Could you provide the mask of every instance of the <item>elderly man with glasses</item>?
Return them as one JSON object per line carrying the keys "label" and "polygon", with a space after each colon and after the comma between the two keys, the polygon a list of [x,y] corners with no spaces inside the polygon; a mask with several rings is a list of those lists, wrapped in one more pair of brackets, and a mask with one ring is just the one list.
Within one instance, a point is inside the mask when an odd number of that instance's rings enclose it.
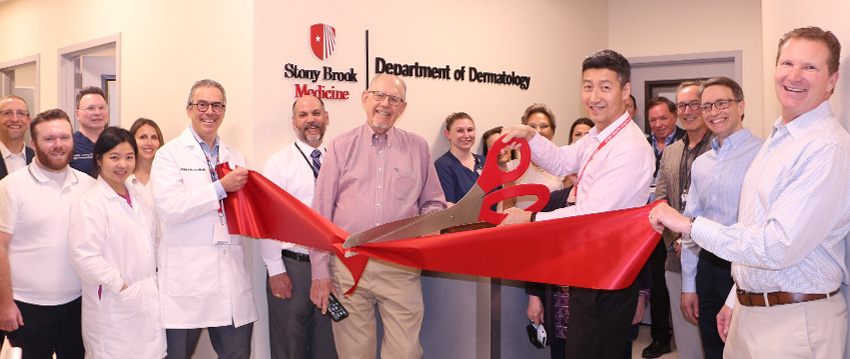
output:
{"label": "elderly man with glasses", "polygon": [[[393,75],[380,74],[373,78],[368,89],[361,94],[362,105],[366,113],[366,124],[339,136],[330,142],[316,185],[313,207],[318,212],[349,233],[356,233],[374,226],[446,208],[444,195],[431,158],[428,144],[421,136],[393,127],[406,108],[406,87],[401,79]],[[335,293],[351,316],[334,324],[334,337],[339,358],[378,358],[375,310],[376,304],[384,327],[380,358],[421,358],[423,354],[419,338],[424,312],[419,270],[370,259],[357,288],[350,296],[339,296],[353,285],[352,275],[340,261],[325,252],[311,250],[312,278],[311,299],[325,313],[329,294]]]}
{"label": "elderly man with glasses", "polygon": [[93,154],[94,144],[109,122],[108,106],[105,99],[107,97],[101,88],[91,86],[82,89],[76,96],[75,103],[76,107],[75,114],[80,126],[79,130],[73,134],[74,142],[74,154],[71,161],[70,166],[95,178],[93,171]]}

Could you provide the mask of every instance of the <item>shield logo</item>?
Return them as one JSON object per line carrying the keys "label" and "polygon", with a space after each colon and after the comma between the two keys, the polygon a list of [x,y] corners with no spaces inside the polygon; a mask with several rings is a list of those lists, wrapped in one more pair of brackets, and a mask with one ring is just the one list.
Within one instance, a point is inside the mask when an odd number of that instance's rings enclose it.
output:
{"label": "shield logo", "polygon": [[335,48],[335,29],[328,25],[320,23],[311,26],[310,31],[310,40],[311,48],[316,57],[323,60],[331,56]]}

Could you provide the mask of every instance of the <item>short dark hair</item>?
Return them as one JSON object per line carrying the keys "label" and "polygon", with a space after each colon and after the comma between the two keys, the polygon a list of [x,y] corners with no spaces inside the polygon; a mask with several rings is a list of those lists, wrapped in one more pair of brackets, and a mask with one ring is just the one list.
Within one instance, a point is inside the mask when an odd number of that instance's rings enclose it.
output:
{"label": "short dark hair", "polygon": [[96,94],[100,96],[106,101],[106,95],[102,89],[98,87],[93,86],[89,86],[82,89],[77,93],[75,100],[75,108],[78,109],[83,96],[91,94]]}
{"label": "short dark hair", "polygon": [[582,73],[589,69],[608,69],[614,71],[617,75],[618,80],[622,86],[630,82],[631,69],[628,60],[619,53],[609,49],[604,49],[593,53],[587,56],[582,63]]}
{"label": "short dark hair", "polygon": [[464,112],[456,112],[447,116],[445,122],[445,130],[449,130],[451,125],[456,121],[462,119],[469,119],[473,124],[474,126],[474,121],[470,115]]}
{"label": "short dark hair", "polygon": [[676,103],[664,97],[654,97],[648,101],[647,105],[647,109],[650,109],[658,105],[666,105],[670,113],[676,115],[677,111]]}
{"label": "short dark hair", "polygon": [[127,130],[118,127],[110,126],[105,129],[100,135],[94,145],[93,150],[93,156],[92,161],[93,163],[92,172],[96,178],[99,175],[100,167],[97,160],[102,158],[102,155],[113,149],[118,145],[125,142],[129,142],[133,149],[134,155],[138,156],[138,148],[133,135]]}
{"label": "short dark hair", "polygon": [[549,124],[554,134],[556,127],[555,115],[552,110],[546,105],[542,103],[535,103],[526,108],[525,112],[521,118],[521,124],[526,125],[528,124],[528,121],[531,116],[537,113],[542,113],[548,118]]}
{"label": "short dark hair", "polygon": [[[35,129],[38,124],[54,120],[65,120],[71,125],[70,120],[66,112],[60,109],[56,108],[47,110],[40,113],[35,117],[30,124],[30,132],[33,139],[37,139],[37,133]],[[73,129],[73,126],[70,127]]]}
{"label": "short dark hair", "polygon": [[631,99],[634,104],[636,111],[639,108],[636,101],[635,97],[631,94],[629,96],[630,100]]}
{"label": "short dark hair", "polygon": [[837,38],[832,32],[823,30],[818,27],[804,27],[792,30],[782,36],[778,45],[775,65],[778,65],[782,47],[788,40],[799,38],[814,41],[818,41],[822,42],[826,45],[830,55],[827,61],[830,76],[839,70],[841,47],[840,43]]}
{"label": "short dark hair", "polygon": [[586,125],[592,128],[596,125],[589,118],[583,117],[582,118],[578,118],[571,126],[569,134],[569,137],[568,144],[572,144],[572,140],[575,129],[577,125],[581,124]]}
{"label": "short dark hair", "polygon": [[488,130],[482,134],[483,154],[486,157],[488,153],[489,147],[486,140],[491,136],[495,134],[499,134],[503,130],[503,126],[497,126]]}
{"label": "short dark hair", "polygon": [[326,111],[325,105],[322,99],[316,96],[308,95],[304,95],[304,96],[297,98],[294,102],[293,100],[292,109],[292,116],[295,117],[295,106],[299,100],[303,98],[304,97],[313,97],[317,99],[320,103],[321,108],[323,112],[327,112]]}
{"label": "short dark hair", "polygon": [[133,123],[129,131],[134,138],[140,128],[145,125],[148,125],[154,128],[157,135],[159,139],[160,144],[159,145],[160,149],[164,144],[163,136],[161,130],[157,124],[153,120],[145,118],[140,117]]}
{"label": "short dark hair", "polygon": [[227,102],[226,97],[226,93],[224,87],[219,83],[213,80],[209,79],[204,79],[196,82],[191,88],[188,96],[187,105],[188,106],[192,105],[193,96],[196,89],[200,87],[213,87],[219,89],[222,95],[222,104],[226,105]]}

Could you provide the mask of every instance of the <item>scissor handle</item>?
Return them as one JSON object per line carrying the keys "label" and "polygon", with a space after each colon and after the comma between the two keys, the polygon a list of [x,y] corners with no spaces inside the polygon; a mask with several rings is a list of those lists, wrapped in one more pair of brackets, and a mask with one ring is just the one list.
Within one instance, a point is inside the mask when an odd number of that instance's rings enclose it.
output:
{"label": "scissor handle", "polygon": [[[501,137],[493,143],[488,153],[482,173],[477,182],[484,192],[487,193],[506,183],[516,180],[522,176],[529,167],[531,155],[529,145],[525,139],[514,137],[507,143],[502,142]],[[499,153],[508,143],[519,143],[521,155],[520,164],[518,167],[510,171],[502,171],[498,164]]]}
{"label": "scissor handle", "polygon": [[535,212],[542,210],[549,201],[550,193],[548,187],[540,184],[521,184],[503,188],[487,195],[483,198],[481,211],[479,215],[479,221],[484,221],[494,224],[500,224],[508,214],[504,213],[499,213],[491,210],[491,206],[503,200],[516,197],[530,195],[536,196],[537,200],[525,210]]}

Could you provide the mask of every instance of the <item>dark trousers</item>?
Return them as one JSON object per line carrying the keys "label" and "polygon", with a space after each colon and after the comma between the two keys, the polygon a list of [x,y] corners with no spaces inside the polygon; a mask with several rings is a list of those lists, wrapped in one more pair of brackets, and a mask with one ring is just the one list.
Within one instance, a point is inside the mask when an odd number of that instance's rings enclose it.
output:
{"label": "dark trousers", "polygon": [[698,296],[700,316],[698,322],[703,347],[706,359],[723,358],[724,343],[718,334],[716,316],[724,304],[734,283],[730,273],[729,263],[722,260],[703,250],[705,254],[701,253],[697,268],[696,283],[696,291]]}
{"label": "dark trousers", "polygon": [[[219,358],[238,359],[249,359],[251,355],[251,341],[253,329],[253,322],[237,328],[233,325],[218,327],[210,327],[208,328],[211,343]],[[190,359],[194,353],[202,330],[202,328],[196,328],[194,329],[166,329],[167,347],[167,359]]]}
{"label": "dark trousers", "polygon": [[622,358],[632,321],[634,317],[639,291],[636,284],[632,283],[629,287],[619,290],[598,290],[574,287],[570,287],[570,322],[566,337],[566,359],[585,359],[589,358],[602,359],[618,359]]}
{"label": "dark trousers", "polygon": [[665,269],[665,263],[667,254],[663,238],[650,255],[649,262],[651,272],[652,282],[650,301],[651,335],[653,340],[670,341],[671,337],[670,312],[670,303],[668,291],[666,286]]}
{"label": "dark trousers", "polygon": [[266,282],[269,313],[269,321],[271,355],[272,359],[337,359],[337,355],[334,342],[332,327],[332,322],[329,316],[322,315],[321,310],[312,303],[309,296],[312,283],[311,276],[311,263],[306,261],[301,262],[288,257],[282,257],[292,284],[292,297],[285,299],[276,298],[269,287],[268,276]]}
{"label": "dark trousers", "polygon": [[56,359],[83,359],[85,354],[81,333],[81,297],[66,304],[54,306],[42,306],[15,301],[25,324],[14,331],[6,333],[8,339],[12,346],[21,348],[23,352],[22,359],[51,359],[55,351]]}
{"label": "dark trousers", "polygon": [[566,344],[565,339],[559,338],[553,336],[548,338],[549,343],[550,347],[550,355],[551,359],[564,359],[566,354],[565,353],[565,346]]}

